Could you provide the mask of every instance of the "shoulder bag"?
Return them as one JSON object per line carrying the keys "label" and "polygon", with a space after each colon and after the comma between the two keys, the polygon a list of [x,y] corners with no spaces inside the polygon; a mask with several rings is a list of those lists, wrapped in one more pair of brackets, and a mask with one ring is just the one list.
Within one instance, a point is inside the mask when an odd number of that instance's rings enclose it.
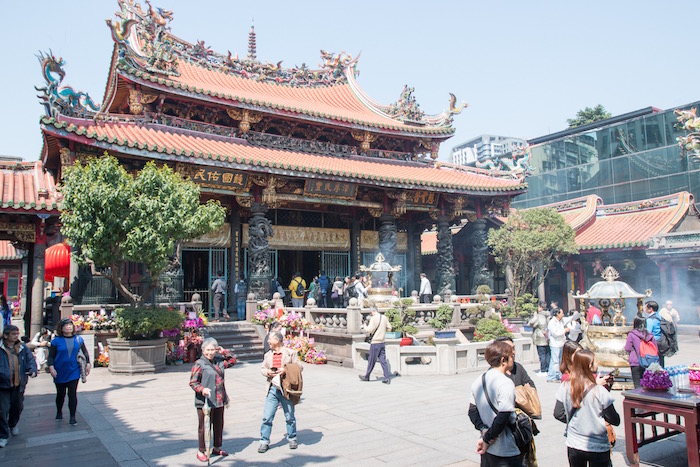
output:
{"label": "shoulder bag", "polygon": [[[514,424],[508,424],[513,434],[517,447],[521,452],[525,452],[529,447],[533,437],[533,427],[529,416],[523,412],[516,412],[516,420]],[[489,405],[497,416],[498,411],[490,399],[485,382],[485,378],[486,372],[482,376],[482,385],[485,396]]]}

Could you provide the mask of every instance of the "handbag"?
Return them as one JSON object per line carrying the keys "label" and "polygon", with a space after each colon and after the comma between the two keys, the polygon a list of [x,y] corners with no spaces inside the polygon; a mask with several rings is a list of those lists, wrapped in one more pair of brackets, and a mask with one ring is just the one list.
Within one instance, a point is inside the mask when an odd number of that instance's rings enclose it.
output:
{"label": "handbag", "polygon": [[337,299],[339,296],[337,289],[332,292],[331,297],[333,300]]}
{"label": "handbag", "polygon": [[[518,449],[522,452],[526,452],[529,448],[531,442],[533,438],[533,430],[531,421],[529,416],[523,412],[516,412],[516,418],[515,423],[509,425],[514,437]],[[498,411],[492,402],[486,389],[485,378],[486,372],[482,376],[482,385],[487,401],[489,405],[497,416]]]}
{"label": "handbag", "polygon": [[515,387],[516,396],[515,403],[517,407],[518,407],[530,417],[536,419],[541,419],[542,417],[541,403],[536,388],[529,385],[520,385]]}
{"label": "handbag", "polygon": [[616,442],[616,434],[613,427],[610,423],[606,422],[606,426],[608,438],[608,440],[610,443],[611,447],[614,447]]}

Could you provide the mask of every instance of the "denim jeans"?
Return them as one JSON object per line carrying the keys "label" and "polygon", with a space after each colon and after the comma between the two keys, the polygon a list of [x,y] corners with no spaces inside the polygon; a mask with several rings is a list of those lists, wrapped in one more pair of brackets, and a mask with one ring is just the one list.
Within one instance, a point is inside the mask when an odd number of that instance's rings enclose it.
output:
{"label": "denim jeans", "polygon": [[246,299],[244,298],[238,298],[237,301],[237,309],[238,319],[242,321],[246,319]]}
{"label": "denim jeans", "polygon": [[270,444],[270,436],[272,428],[272,424],[277,410],[278,405],[281,405],[286,419],[287,436],[288,440],[296,439],[296,422],[294,414],[294,407],[293,403],[285,398],[281,390],[271,385],[266,399],[263,414],[263,419],[260,432],[261,432],[260,444]]}
{"label": "denim jeans", "polygon": [[562,375],[560,371],[560,366],[563,347],[558,347],[550,346],[550,358],[549,369],[547,379],[549,381],[556,380],[560,380]]}
{"label": "denim jeans", "polygon": [[548,345],[542,346],[537,346],[537,350],[539,358],[540,366],[540,372],[543,373],[548,372],[549,367],[550,355],[550,349]]}

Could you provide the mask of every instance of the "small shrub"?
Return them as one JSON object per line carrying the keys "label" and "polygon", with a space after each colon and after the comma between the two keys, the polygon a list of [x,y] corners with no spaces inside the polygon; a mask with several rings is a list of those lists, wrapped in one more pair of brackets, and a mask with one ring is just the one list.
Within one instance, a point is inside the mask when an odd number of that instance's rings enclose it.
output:
{"label": "small shrub", "polygon": [[501,323],[496,315],[495,319],[487,318],[482,319],[477,323],[474,335],[474,340],[478,342],[483,342],[492,340],[500,336],[508,336],[512,337],[512,333]]}
{"label": "small shrub", "polygon": [[183,324],[183,315],[179,310],[164,308],[119,308],[115,310],[115,317],[114,319],[119,337],[128,340],[157,338],[162,331],[175,328]]}
{"label": "small shrub", "polygon": [[518,316],[522,317],[526,317],[534,315],[538,309],[538,303],[537,298],[530,293],[526,293],[516,298],[516,308]]}
{"label": "small shrub", "polygon": [[438,308],[436,312],[435,317],[429,320],[428,322],[430,325],[438,330],[443,330],[449,327],[452,321],[453,308],[449,305],[445,304],[441,304]]}
{"label": "small shrub", "polygon": [[513,307],[509,305],[502,305],[498,310],[503,318],[510,318],[515,317],[515,311]]}
{"label": "small shrub", "polygon": [[489,285],[483,284],[484,285],[479,285],[476,290],[476,294],[479,295],[490,295],[491,293],[491,289]]}

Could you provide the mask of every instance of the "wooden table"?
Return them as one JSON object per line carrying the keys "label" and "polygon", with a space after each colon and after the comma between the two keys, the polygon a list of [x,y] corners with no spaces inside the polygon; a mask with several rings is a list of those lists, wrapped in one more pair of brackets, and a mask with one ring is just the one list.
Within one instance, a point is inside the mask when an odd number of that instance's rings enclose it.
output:
{"label": "wooden table", "polygon": [[[650,391],[642,389],[635,389],[621,393],[624,397],[623,405],[626,448],[627,457],[631,464],[639,464],[638,448],[642,446],[683,432],[686,434],[688,465],[693,466],[700,465],[698,444],[700,397],[697,393],[693,394],[678,394],[666,391],[662,392]],[[645,425],[650,425],[651,437],[646,437]]]}

